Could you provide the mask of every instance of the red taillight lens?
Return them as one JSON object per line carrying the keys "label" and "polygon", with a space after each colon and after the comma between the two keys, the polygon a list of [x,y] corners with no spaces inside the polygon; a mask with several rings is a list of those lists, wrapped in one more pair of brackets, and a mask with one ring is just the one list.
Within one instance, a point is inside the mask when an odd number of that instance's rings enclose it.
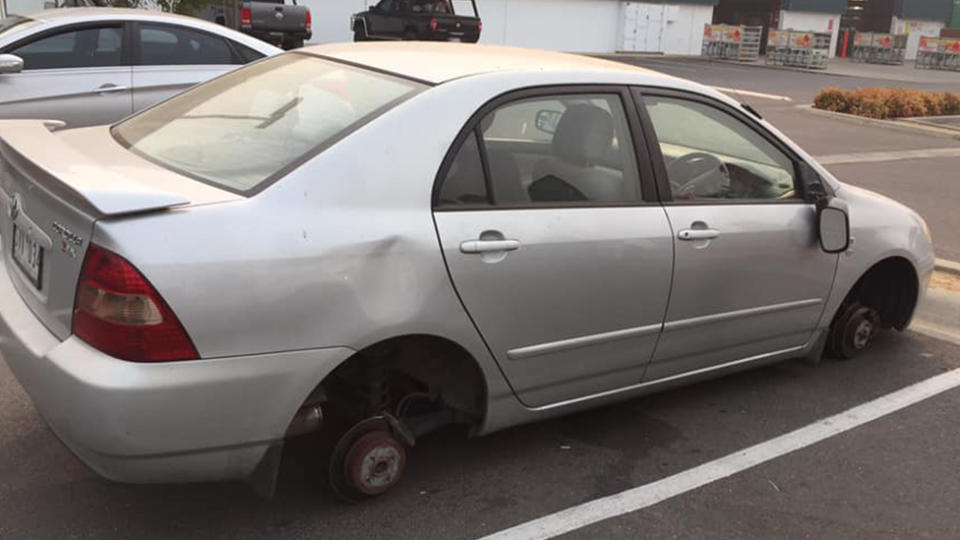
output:
{"label": "red taillight lens", "polygon": [[252,15],[250,7],[242,7],[240,13],[240,26],[252,26]]}
{"label": "red taillight lens", "polygon": [[482,34],[482,29],[483,27],[482,20],[479,20],[478,23],[478,35]]}
{"label": "red taillight lens", "polygon": [[436,17],[432,17],[429,23],[430,28],[432,32],[436,32],[438,28],[438,21]]}
{"label": "red taillight lens", "polygon": [[312,29],[312,18],[311,13],[308,9],[306,13],[305,26],[305,30],[309,33]]}
{"label": "red taillight lens", "polygon": [[85,258],[77,287],[73,319],[73,333],[96,349],[119,359],[138,362],[157,362],[199,359],[199,354],[177,317],[159,294],[137,269],[120,256],[91,243]]}

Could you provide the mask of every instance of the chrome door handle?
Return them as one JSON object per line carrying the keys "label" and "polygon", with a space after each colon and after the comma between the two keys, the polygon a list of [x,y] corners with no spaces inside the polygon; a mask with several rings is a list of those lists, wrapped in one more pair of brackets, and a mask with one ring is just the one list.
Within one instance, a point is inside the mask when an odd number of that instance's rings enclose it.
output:
{"label": "chrome door handle", "polygon": [[712,229],[686,229],[679,231],[678,236],[680,240],[688,241],[709,240],[719,237],[719,231]]}
{"label": "chrome door handle", "polygon": [[518,250],[522,244],[517,240],[506,239],[502,240],[473,240],[465,241],[460,244],[460,252],[467,254],[475,254],[495,252],[505,252]]}
{"label": "chrome door handle", "polygon": [[96,89],[96,92],[103,94],[115,93],[124,91],[128,90],[128,87],[115,85],[111,84],[104,84]]}

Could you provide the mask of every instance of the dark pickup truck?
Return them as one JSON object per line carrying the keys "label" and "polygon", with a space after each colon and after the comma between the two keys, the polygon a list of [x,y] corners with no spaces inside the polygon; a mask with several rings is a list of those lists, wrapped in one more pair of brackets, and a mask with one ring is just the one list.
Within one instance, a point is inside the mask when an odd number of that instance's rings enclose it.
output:
{"label": "dark pickup truck", "polygon": [[[381,0],[366,11],[355,14],[350,18],[355,41],[384,40],[460,41],[474,43],[479,40],[482,29],[482,23],[476,8],[476,0],[468,0],[473,9],[473,16],[457,14],[451,0]],[[457,3],[468,3],[463,0]]]}
{"label": "dark pickup truck", "polygon": [[292,4],[286,4],[284,0],[252,0],[242,1],[230,0],[232,1],[213,2],[210,8],[201,17],[224,25],[286,49],[301,48],[305,40],[309,40],[312,35],[312,22],[309,7],[297,5],[296,0],[292,0]]}

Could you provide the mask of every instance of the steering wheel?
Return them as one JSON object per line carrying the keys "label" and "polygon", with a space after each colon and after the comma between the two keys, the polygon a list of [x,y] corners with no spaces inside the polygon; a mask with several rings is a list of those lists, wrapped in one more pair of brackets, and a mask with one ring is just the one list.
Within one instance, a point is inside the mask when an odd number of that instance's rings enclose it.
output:
{"label": "steering wheel", "polygon": [[708,198],[724,198],[730,189],[730,174],[726,165],[714,155],[703,152],[694,152],[682,156],[671,162],[667,167],[668,176],[674,197],[679,199]]}

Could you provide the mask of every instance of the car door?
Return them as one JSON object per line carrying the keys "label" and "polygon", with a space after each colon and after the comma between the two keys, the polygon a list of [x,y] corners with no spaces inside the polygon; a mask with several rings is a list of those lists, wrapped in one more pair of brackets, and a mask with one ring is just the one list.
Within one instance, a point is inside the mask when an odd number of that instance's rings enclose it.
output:
{"label": "car door", "polygon": [[63,120],[70,128],[116,122],[132,113],[131,82],[131,70],[122,23],[104,23],[92,25],[70,26],[33,35],[6,47],[2,52],[16,55],[24,60],[23,72],[0,75],[0,118],[40,118]]}
{"label": "car door", "polygon": [[168,24],[138,23],[134,32],[137,49],[136,60],[133,70],[133,108],[137,111],[177,94],[188,88],[234,69],[245,62],[226,38],[206,32]]}
{"label": "car door", "polygon": [[403,31],[403,20],[406,4],[406,0],[382,0],[376,5],[376,9],[372,10],[368,14],[368,25],[367,32],[370,37],[377,37],[400,38]]}
{"label": "car door", "polygon": [[[637,385],[656,345],[666,307],[672,263],[672,235],[663,208],[655,203],[651,173],[644,144],[635,144],[640,135],[635,110],[626,106],[630,93],[611,86],[531,90],[499,98],[482,110],[455,143],[439,175],[434,204],[435,222],[452,281],[465,307],[520,400],[529,407],[543,407]],[[637,149],[643,151],[638,170]]]}
{"label": "car door", "polygon": [[670,300],[662,335],[645,380],[654,380],[724,364],[787,356],[799,352],[810,339],[822,313],[831,289],[839,255],[824,253],[819,246],[815,205],[804,198],[804,189],[798,177],[798,158],[745,112],[704,97],[645,89],[638,97],[643,106],[641,113],[647,126],[664,206],[675,233],[675,263]]}

